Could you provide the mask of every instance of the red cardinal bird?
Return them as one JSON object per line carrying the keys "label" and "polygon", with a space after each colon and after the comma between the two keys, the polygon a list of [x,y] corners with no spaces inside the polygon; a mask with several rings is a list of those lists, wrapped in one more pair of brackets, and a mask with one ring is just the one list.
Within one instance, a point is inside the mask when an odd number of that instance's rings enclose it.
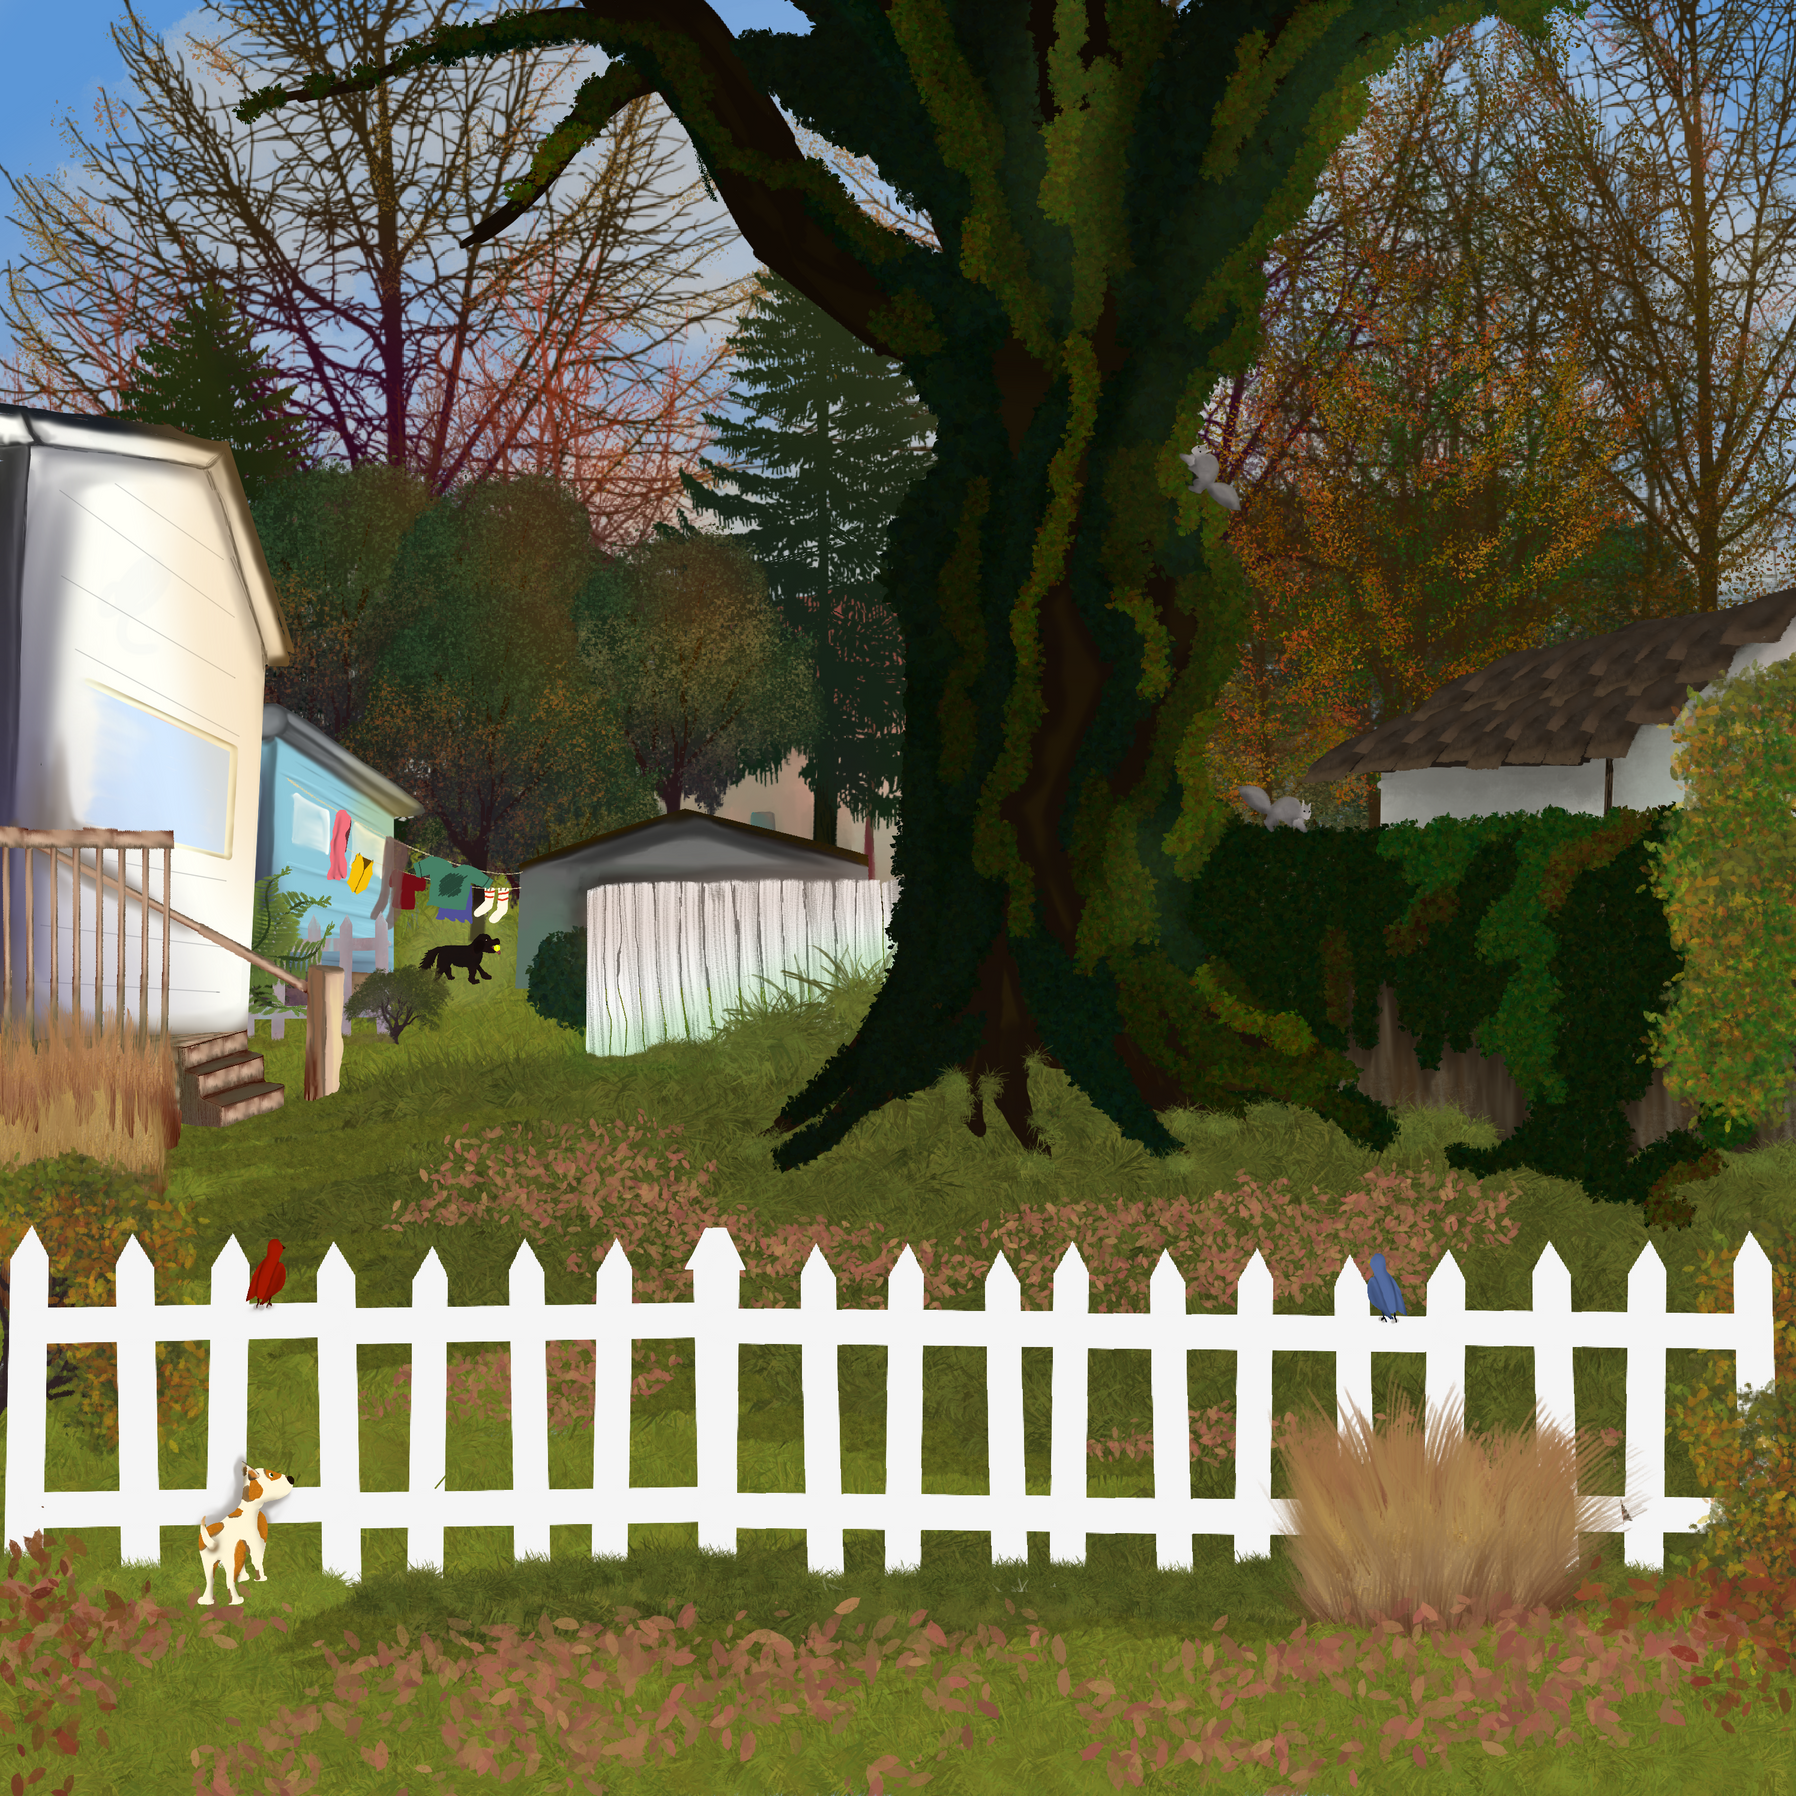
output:
{"label": "red cardinal bird", "polygon": [[252,1275],[246,1298],[265,1306],[271,1304],[274,1297],[283,1288],[286,1278],[286,1270],[277,1257],[283,1252],[283,1244],[277,1240],[270,1240],[264,1259]]}

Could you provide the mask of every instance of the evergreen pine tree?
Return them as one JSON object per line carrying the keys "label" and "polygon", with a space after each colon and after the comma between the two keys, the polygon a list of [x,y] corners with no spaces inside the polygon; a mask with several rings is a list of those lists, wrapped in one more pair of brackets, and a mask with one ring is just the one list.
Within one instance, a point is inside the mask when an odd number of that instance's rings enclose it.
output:
{"label": "evergreen pine tree", "polygon": [[[898,818],[904,693],[903,635],[877,578],[891,523],[909,487],[928,470],[932,457],[921,441],[935,425],[899,365],[872,351],[789,283],[761,268],[762,292],[745,310],[731,339],[746,373],[740,398],[754,423],[703,414],[721,447],[735,458],[728,466],[700,457],[700,466],[738,490],[731,495],[681,473],[689,504],[731,526],[749,525],[740,538],[765,570],[769,593],[787,626],[810,642],[818,673],[821,721],[801,776],[814,794],[813,840],[834,846],[840,805],[857,818],[891,822]],[[679,529],[657,525],[662,537],[695,533],[692,516],[682,510]]]}
{"label": "evergreen pine tree", "polygon": [[164,341],[141,345],[133,374],[111,415],[134,422],[172,425],[198,437],[229,445],[247,497],[254,502],[276,481],[306,465],[303,423],[286,408],[296,387],[272,389],[274,373],[253,346],[247,325],[234,315],[227,294],[214,283],[189,300]]}

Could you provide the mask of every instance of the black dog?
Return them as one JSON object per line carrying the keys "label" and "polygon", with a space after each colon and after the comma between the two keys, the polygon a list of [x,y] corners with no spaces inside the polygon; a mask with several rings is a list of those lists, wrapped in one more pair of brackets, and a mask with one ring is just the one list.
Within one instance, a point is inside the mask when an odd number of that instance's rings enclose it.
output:
{"label": "black dog", "polygon": [[469,984],[480,979],[491,980],[492,975],[485,970],[482,960],[484,954],[501,952],[501,946],[497,939],[487,934],[481,934],[464,947],[439,946],[427,952],[420,965],[424,970],[434,969],[439,977],[453,978],[454,969],[459,966],[467,971]]}

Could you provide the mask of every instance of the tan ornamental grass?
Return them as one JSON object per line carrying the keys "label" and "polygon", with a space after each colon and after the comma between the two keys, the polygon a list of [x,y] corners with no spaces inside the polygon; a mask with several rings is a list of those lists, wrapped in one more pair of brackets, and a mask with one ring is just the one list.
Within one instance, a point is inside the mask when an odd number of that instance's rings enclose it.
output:
{"label": "tan ornamental grass", "polygon": [[180,1141],[180,1104],[172,1045],[166,1033],[151,1036],[141,1047],[129,1012],[122,1029],[111,1025],[97,1033],[72,1012],[36,1022],[35,1038],[23,1019],[8,1019],[0,1029],[0,1166],[52,1158],[73,1152],[162,1180],[168,1151]]}
{"label": "tan ornamental grass", "polygon": [[1576,1444],[1556,1426],[1496,1434],[1488,1442],[1465,1433],[1460,1405],[1440,1406],[1425,1431],[1418,1428],[1413,1405],[1399,1392],[1386,1428],[1376,1432],[1354,1405],[1351,1421],[1340,1429],[1325,1415],[1289,1434],[1281,1446],[1296,1531],[1289,1546],[1302,1607],[1314,1619],[1368,1629],[1383,1620],[1481,1629],[1511,1608],[1560,1614],[1571,1608],[1580,1582],[1578,1534],[1597,1531],[1599,1497],[1587,1494],[1612,1448],[1581,1434]]}

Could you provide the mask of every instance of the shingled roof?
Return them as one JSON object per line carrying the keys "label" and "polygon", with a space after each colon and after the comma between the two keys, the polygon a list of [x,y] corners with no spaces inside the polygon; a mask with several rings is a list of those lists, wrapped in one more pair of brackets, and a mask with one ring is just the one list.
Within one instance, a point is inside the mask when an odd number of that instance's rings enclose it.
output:
{"label": "shingled roof", "polygon": [[1673,724],[1693,687],[1699,690],[1730,671],[1736,650],[1747,644],[1778,642],[1796,617],[1796,587],[1715,611],[1643,621],[1600,637],[1512,653],[1442,687],[1416,709],[1334,747],[1309,768],[1308,781],[1328,784],[1355,775],[1415,770],[1437,766],[1488,769],[1508,765],[1568,765],[1627,756],[1641,727]]}

